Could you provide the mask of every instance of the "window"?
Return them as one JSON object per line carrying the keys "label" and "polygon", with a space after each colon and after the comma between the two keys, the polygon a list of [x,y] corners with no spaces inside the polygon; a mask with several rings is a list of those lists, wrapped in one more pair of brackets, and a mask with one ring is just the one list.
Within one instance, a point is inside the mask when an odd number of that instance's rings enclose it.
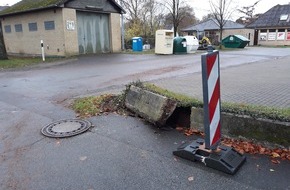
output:
{"label": "window", "polygon": [[37,23],[29,23],[28,26],[29,27],[29,31],[37,31]]}
{"label": "window", "polygon": [[267,30],[266,29],[262,29],[261,31],[260,29],[260,33],[267,33]]}
{"label": "window", "polygon": [[276,32],[276,29],[269,29],[269,33],[272,32]]}
{"label": "window", "polygon": [[22,32],[23,31],[22,26],[22,24],[15,24],[15,32]]}
{"label": "window", "polygon": [[5,25],[4,27],[5,33],[11,33],[11,25]]}
{"label": "window", "polygon": [[44,22],[45,30],[54,30],[55,29],[55,25],[54,21],[46,21]]}
{"label": "window", "polygon": [[272,41],[276,40],[276,35],[277,37],[276,33],[277,35],[276,30],[277,29],[269,29],[268,37],[268,41]]}
{"label": "window", "polygon": [[280,16],[280,21],[286,21],[288,19],[288,15],[286,14]]}

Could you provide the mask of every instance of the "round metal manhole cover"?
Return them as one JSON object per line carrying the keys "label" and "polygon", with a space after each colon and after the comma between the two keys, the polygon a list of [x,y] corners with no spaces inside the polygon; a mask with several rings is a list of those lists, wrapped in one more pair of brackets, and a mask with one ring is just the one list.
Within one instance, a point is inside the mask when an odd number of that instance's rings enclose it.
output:
{"label": "round metal manhole cover", "polygon": [[49,137],[59,138],[68,137],[74,136],[82,133],[86,131],[91,127],[91,123],[89,121],[77,119],[65,119],[67,120],[62,120],[54,122],[42,128],[41,133],[46,136]]}

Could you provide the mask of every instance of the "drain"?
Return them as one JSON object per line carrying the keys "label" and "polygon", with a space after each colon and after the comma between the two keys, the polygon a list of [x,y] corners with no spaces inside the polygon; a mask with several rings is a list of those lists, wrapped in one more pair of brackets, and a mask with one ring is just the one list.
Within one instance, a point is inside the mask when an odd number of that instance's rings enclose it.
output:
{"label": "drain", "polygon": [[89,121],[77,119],[65,119],[67,120],[62,120],[51,123],[42,128],[41,133],[46,136],[49,137],[59,138],[68,137],[74,136],[82,133],[86,131],[91,127],[91,123]]}

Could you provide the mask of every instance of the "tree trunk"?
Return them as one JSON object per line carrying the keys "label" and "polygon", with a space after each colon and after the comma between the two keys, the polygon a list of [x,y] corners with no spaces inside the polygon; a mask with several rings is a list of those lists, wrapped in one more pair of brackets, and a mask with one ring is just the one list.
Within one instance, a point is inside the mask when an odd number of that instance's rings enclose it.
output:
{"label": "tree trunk", "polygon": [[222,42],[223,36],[222,38],[223,31],[223,27],[221,27],[220,30],[220,37],[219,42],[220,40],[219,44],[219,48],[222,49]]}
{"label": "tree trunk", "polygon": [[0,20],[0,60],[3,60],[8,59],[8,58],[5,45],[4,40],[2,29],[2,24]]}

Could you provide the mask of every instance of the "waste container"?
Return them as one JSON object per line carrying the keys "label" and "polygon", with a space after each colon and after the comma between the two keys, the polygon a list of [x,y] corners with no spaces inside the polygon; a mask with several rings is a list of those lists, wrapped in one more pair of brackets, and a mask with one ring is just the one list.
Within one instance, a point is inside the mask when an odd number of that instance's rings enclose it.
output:
{"label": "waste container", "polygon": [[173,44],[174,32],[171,30],[157,30],[155,33],[155,53],[158,54],[172,54],[173,52]]}
{"label": "waste container", "polygon": [[250,41],[249,39],[241,35],[229,35],[229,36],[223,39],[222,41],[222,45],[223,45],[227,48],[244,48]]}
{"label": "waste container", "polygon": [[187,47],[186,38],[182,37],[175,37],[173,41],[173,53],[176,54],[186,54],[187,52]]}
{"label": "waste container", "polygon": [[143,49],[143,41],[142,37],[133,37],[132,40],[132,50],[135,51],[142,51]]}
{"label": "waste container", "polygon": [[199,46],[199,42],[197,38],[195,37],[197,36],[183,36],[186,40],[187,49],[187,53],[195,53]]}

